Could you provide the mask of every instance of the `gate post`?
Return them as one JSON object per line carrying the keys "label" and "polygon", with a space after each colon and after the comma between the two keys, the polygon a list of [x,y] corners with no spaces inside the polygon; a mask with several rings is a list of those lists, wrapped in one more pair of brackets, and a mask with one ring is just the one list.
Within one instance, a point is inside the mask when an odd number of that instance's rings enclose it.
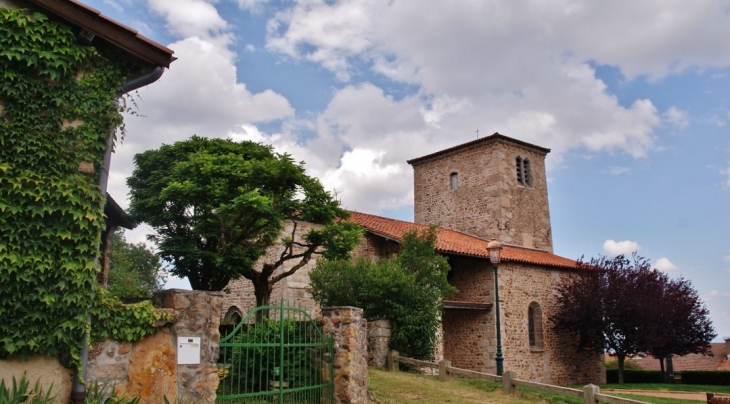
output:
{"label": "gate post", "polygon": [[322,307],[322,314],[321,327],[325,336],[330,337],[334,340],[334,368],[335,404],[367,404],[367,379],[368,375],[367,360],[367,322],[363,317],[363,309],[341,305],[341,307]]}

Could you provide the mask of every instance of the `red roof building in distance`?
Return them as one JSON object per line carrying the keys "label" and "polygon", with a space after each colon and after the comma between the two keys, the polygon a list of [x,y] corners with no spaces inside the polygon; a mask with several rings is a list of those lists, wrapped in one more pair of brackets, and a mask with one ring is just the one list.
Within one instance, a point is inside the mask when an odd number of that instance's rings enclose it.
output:
{"label": "red roof building in distance", "polygon": [[[730,338],[726,338],[724,343],[711,343],[711,355],[691,354],[683,356],[676,356],[672,358],[673,369],[677,372],[685,371],[706,370],[717,370],[730,371]],[[660,370],[660,365],[659,360],[648,356],[641,358],[634,358],[630,361],[645,370]]]}

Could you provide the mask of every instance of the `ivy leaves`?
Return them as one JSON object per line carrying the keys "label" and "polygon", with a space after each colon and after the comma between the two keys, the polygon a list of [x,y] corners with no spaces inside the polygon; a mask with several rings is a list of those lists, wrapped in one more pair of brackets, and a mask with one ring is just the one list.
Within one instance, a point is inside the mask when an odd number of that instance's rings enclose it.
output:
{"label": "ivy leaves", "polygon": [[56,355],[62,352],[70,353],[72,365],[80,364],[79,350],[81,338],[88,327],[88,310],[97,298],[95,288],[100,234],[104,226],[103,199],[94,177],[77,173],[80,162],[101,163],[109,129],[122,123],[119,107],[112,103],[116,91],[129,75],[139,73],[140,66],[108,45],[89,46],[77,44],[72,28],[37,13],[32,15],[25,10],[0,8],[0,151],[0,319],[0,358],[15,355],[26,357],[36,354]]}

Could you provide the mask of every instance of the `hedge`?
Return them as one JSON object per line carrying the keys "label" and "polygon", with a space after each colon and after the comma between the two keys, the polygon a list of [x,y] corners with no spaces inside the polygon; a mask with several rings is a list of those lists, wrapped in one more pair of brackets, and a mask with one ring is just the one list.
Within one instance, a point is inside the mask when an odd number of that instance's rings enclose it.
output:
{"label": "hedge", "polygon": [[721,385],[730,386],[730,371],[682,371],[681,374],[682,384],[709,385]]}
{"label": "hedge", "polygon": [[[638,370],[628,370],[624,369],[624,383],[663,383],[662,376],[660,371]],[[608,384],[618,384],[618,369],[611,369],[606,371],[607,381]]]}

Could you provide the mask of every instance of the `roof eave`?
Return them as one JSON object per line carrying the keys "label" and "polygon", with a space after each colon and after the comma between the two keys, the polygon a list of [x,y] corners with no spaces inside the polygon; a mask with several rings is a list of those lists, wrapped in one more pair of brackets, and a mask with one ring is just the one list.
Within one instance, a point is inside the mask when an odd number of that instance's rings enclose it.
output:
{"label": "roof eave", "polygon": [[503,135],[497,132],[494,133],[494,134],[462,144],[420,157],[408,160],[407,163],[413,166],[420,164],[433,159],[442,157],[453,153],[453,152],[483,144],[497,142],[503,142],[516,144],[525,147],[529,148],[539,154],[546,155],[552,150]]}
{"label": "roof eave", "polygon": [[172,50],[141,35],[135,30],[102,15],[99,11],[73,0],[25,0],[28,2],[72,24],[88,30],[98,36],[140,59],[153,65],[168,68],[174,59]]}

